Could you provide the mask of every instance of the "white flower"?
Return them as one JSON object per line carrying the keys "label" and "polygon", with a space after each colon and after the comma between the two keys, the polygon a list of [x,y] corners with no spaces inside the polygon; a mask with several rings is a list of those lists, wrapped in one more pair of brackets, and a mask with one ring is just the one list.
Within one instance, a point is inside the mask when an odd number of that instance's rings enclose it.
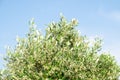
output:
{"label": "white flower", "polygon": [[77,25],[78,23],[78,19],[77,21],[74,17],[72,20],[72,21],[73,24]]}
{"label": "white flower", "polygon": [[37,38],[32,39],[35,41],[37,41]]}
{"label": "white flower", "polygon": [[40,33],[37,29],[36,31],[36,34],[39,35],[40,35]]}
{"label": "white flower", "polygon": [[80,45],[80,42],[77,42],[75,43],[77,47]]}
{"label": "white flower", "polygon": [[88,41],[89,42],[88,46],[91,47],[93,47],[95,43],[95,41],[94,37],[90,37]]}
{"label": "white flower", "polygon": [[78,29],[78,34],[81,35],[81,31],[79,30]]}

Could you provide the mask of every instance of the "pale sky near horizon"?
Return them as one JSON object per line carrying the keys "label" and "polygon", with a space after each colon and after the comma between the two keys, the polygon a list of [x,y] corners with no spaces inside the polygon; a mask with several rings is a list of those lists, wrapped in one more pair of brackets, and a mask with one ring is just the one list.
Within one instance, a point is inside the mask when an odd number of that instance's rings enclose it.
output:
{"label": "pale sky near horizon", "polygon": [[86,35],[89,37],[93,37],[97,35],[103,38],[103,43],[104,41],[103,47],[103,51],[110,51],[111,55],[115,56],[116,59],[119,64],[120,64],[120,39],[120,0],[50,0],[52,1],[46,0],[0,0],[0,68],[3,68],[3,62],[2,58],[5,54],[5,46],[12,46],[14,47],[16,43],[16,38],[17,34],[19,37],[24,37],[25,35],[28,31],[29,27],[28,22],[31,18],[35,18],[35,21],[38,27],[38,29],[41,29],[42,33],[45,33],[45,29],[46,27],[45,25],[53,21],[58,21],[60,17],[59,14],[62,13],[68,20],[72,20],[70,19],[74,18],[78,19],[79,23],[77,29],[79,29],[82,35]]}

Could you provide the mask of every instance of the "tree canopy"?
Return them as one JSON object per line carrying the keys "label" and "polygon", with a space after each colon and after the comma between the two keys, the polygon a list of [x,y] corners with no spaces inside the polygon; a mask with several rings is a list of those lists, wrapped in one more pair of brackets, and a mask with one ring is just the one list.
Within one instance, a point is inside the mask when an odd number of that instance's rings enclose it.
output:
{"label": "tree canopy", "polygon": [[101,52],[102,46],[101,44],[102,40],[98,38],[96,38],[91,42],[88,37],[80,35],[75,27],[78,26],[78,21],[75,19],[70,20],[72,21],[67,21],[62,15],[59,22],[53,22],[48,25],[45,36],[44,37],[38,29],[37,29],[35,24],[33,20],[31,21],[30,22],[30,26],[29,31],[24,38],[17,38],[17,43],[14,49],[8,49],[6,53],[7,53],[7,55],[5,59],[7,63],[5,69],[1,71],[0,78],[2,80],[117,80],[120,75],[120,67],[115,60],[113,56],[112,57],[109,53],[103,52]]}

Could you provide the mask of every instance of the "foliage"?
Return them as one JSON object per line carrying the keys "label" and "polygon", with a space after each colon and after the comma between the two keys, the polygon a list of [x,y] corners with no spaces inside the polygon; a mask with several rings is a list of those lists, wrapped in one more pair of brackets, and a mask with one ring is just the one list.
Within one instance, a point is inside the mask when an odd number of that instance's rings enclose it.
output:
{"label": "foliage", "polygon": [[[47,29],[46,30],[46,35],[44,36],[43,37],[38,29],[36,29],[34,21],[30,21],[30,28],[29,32],[26,36],[25,38],[17,38],[17,44],[15,48],[16,49],[8,49],[7,52],[8,56],[4,59],[7,61],[7,68],[3,71],[1,72],[1,76],[0,78],[4,80],[117,80],[120,70],[120,66],[118,66],[114,58],[108,54],[102,52],[100,55],[101,47],[101,39],[97,38],[95,38],[93,42],[90,41],[88,37],[80,35],[78,32],[75,28],[78,24],[78,22],[76,19],[72,19],[69,23],[63,16],[61,16],[60,21],[55,23],[56,22],[53,22],[49,24]],[[92,43],[92,47],[90,44]]]}

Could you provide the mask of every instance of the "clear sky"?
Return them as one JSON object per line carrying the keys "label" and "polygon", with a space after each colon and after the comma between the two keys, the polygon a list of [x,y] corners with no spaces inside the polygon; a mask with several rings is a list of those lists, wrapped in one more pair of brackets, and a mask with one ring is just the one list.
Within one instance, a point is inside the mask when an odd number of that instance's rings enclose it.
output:
{"label": "clear sky", "polygon": [[81,34],[86,35],[90,37],[93,36],[93,37],[97,35],[103,38],[103,43],[104,41],[103,47],[103,51],[110,51],[111,53],[111,55],[115,56],[116,59],[119,64],[120,64],[120,0],[0,0],[0,68],[2,68],[3,62],[2,58],[5,54],[5,46],[9,45],[14,47],[16,43],[16,36],[24,37],[27,32],[29,28],[28,22],[31,18],[35,18],[35,21],[38,26],[39,29],[41,29],[42,33],[45,33],[46,24],[50,23],[52,21],[58,21],[60,17],[59,16],[60,13],[64,13],[63,14],[68,20],[70,20],[73,18],[74,18],[78,19],[79,23],[79,26],[76,28],[80,30]]}

